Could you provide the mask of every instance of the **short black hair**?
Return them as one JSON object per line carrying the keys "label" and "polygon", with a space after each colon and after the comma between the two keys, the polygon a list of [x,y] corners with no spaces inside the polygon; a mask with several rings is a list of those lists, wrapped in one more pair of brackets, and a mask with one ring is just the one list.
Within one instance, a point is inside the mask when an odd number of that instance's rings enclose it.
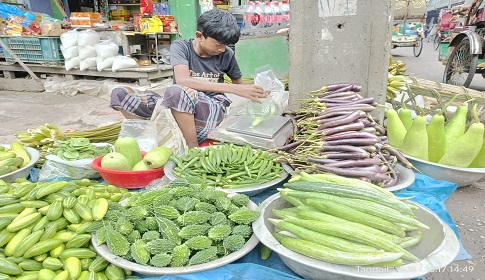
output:
{"label": "short black hair", "polygon": [[235,17],[227,11],[216,9],[211,10],[207,11],[200,15],[197,21],[197,31],[200,31],[205,38],[210,37],[225,45],[234,44],[239,41],[240,33],[240,29],[238,25]]}

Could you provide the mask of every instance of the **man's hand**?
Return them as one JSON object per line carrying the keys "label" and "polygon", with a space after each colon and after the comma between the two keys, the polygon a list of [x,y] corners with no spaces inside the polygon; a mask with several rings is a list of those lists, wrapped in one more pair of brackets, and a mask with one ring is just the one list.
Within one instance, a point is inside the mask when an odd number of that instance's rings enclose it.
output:
{"label": "man's hand", "polygon": [[233,84],[234,88],[232,92],[237,95],[251,100],[258,103],[262,103],[260,99],[258,98],[265,98],[269,95],[267,93],[263,92],[263,88],[259,86],[252,84]]}

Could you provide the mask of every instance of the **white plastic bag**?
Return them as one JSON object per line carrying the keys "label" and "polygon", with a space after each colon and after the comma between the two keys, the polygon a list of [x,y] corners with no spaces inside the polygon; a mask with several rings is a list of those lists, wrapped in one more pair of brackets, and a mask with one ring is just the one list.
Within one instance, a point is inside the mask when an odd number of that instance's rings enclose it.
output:
{"label": "white plastic bag", "polygon": [[101,71],[105,69],[111,69],[114,61],[115,57],[104,58],[102,57],[96,57],[96,62],[97,70],[100,71]]}
{"label": "white plastic bag", "polygon": [[158,147],[158,143],[157,126],[153,121],[147,120],[131,119],[127,119],[122,122],[121,129],[119,134],[119,138],[129,136],[135,139],[140,147],[141,150],[147,152],[157,147]]}
{"label": "white plastic bag", "polygon": [[90,29],[87,29],[83,31],[80,31],[77,37],[77,42],[78,46],[93,46],[100,42],[100,36],[97,32]]}
{"label": "white plastic bag", "polygon": [[70,70],[76,67],[79,67],[80,62],[80,58],[77,56],[65,61],[65,68],[66,70]]}
{"label": "white plastic bag", "polygon": [[117,56],[119,51],[119,46],[116,44],[110,41],[103,41],[95,45],[96,49],[96,52],[98,57],[107,58],[109,58]]}
{"label": "white plastic bag", "polygon": [[172,149],[174,154],[179,155],[183,153],[186,142],[180,129],[174,118],[170,109],[165,107],[161,104],[163,99],[161,97],[157,102],[152,115],[151,120],[155,123],[157,127],[158,139],[158,146],[164,146]]}
{"label": "white plastic bag", "polygon": [[66,49],[77,45],[78,36],[78,32],[77,29],[73,29],[75,30],[68,31],[60,35],[61,44],[66,48]]}
{"label": "white plastic bag", "polygon": [[60,48],[65,60],[68,60],[74,57],[79,56],[79,50],[77,44],[76,46],[72,46],[67,48],[64,47],[64,45],[60,45]]}
{"label": "white plastic bag", "polygon": [[91,57],[89,58],[88,58],[80,60],[80,70],[83,71],[92,67],[96,67],[97,66],[96,57]]}
{"label": "white plastic bag", "polygon": [[266,119],[272,116],[281,114],[283,111],[281,106],[277,99],[281,97],[284,91],[284,84],[278,79],[274,73],[269,67],[265,66],[258,69],[254,81],[255,85],[258,85],[262,87],[264,92],[267,93],[267,97],[262,99],[261,98],[262,103],[258,103],[253,101],[249,101],[247,105],[247,114],[251,117],[253,126],[255,126],[259,124]]}
{"label": "white plastic bag", "polygon": [[112,70],[114,72],[121,69],[134,68],[138,67],[138,65],[136,61],[132,58],[128,56],[116,56],[113,63]]}
{"label": "white plastic bag", "polygon": [[[92,163],[95,158],[90,158],[70,161],[66,161],[62,159],[56,155],[52,154],[46,156],[46,161],[43,165],[39,172],[39,181],[44,181],[48,180],[61,178],[72,179],[81,179],[85,178],[92,179],[100,178],[99,172],[92,168]],[[93,145],[100,147],[108,145],[114,152],[114,147],[110,144],[104,143],[93,143]]]}
{"label": "white plastic bag", "polygon": [[73,179],[81,179],[86,178],[91,179],[100,178],[99,172],[93,169],[91,165],[94,159],[85,159],[73,161],[64,161],[59,157],[55,155],[47,155],[46,160],[39,172],[39,181],[44,181],[54,179],[64,178]]}
{"label": "white plastic bag", "polygon": [[79,47],[79,57],[81,60],[89,58],[96,57],[96,50],[95,46],[82,46],[84,47]]}

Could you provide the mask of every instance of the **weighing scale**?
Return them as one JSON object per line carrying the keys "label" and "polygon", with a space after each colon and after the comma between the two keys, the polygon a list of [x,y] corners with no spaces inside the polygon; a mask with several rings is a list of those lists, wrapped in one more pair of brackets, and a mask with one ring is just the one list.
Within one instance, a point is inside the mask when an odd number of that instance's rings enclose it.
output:
{"label": "weighing scale", "polygon": [[239,139],[251,146],[268,149],[283,146],[286,142],[293,134],[293,126],[289,117],[279,116],[272,116],[262,122],[256,126],[252,126],[252,121],[250,117],[246,115],[242,115],[235,117],[237,119],[227,128],[227,132],[231,134],[231,136]]}

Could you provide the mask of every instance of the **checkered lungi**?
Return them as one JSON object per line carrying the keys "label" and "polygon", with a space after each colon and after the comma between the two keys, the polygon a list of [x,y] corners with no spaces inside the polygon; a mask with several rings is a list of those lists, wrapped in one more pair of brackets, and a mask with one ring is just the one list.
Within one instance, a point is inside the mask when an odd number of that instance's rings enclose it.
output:
{"label": "checkered lungi", "polygon": [[[231,102],[225,95],[221,94],[213,96],[206,95],[204,92],[199,92],[190,88],[174,85],[167,88],[163,98],[162,105],[168,108],[194,115],[195,125],[199,144],[206,141],[209,132],[215,129],[222,121]],[[122,110],[145,119],[150,119],[152,115],[158,99],[162,98],[159,94],[149,91],[142,91],[129,87],[118,87],[112,90],[110,107],[116,110]]]}

